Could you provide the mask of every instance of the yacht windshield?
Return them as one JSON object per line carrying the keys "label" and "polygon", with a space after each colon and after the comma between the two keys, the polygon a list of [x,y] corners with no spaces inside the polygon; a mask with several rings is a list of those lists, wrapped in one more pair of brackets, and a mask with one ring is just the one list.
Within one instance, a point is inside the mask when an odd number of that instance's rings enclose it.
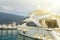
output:
{"label": "yacht windshield", "polygon": [[37,26],[34,22],[33,22],[29,22],[25,24],[28,26],[38,27]]}

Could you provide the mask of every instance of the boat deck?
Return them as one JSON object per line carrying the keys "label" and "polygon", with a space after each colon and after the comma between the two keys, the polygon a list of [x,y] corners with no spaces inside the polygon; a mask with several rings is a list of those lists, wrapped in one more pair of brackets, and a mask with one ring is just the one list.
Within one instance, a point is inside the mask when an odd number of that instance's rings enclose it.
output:
{"label": "boat deck", "polygon": [[46,40],[48,39],[52,40],[53,39],[49,36],[51,35],[48,35],[48,33],[45,28],[32,27],[24,27],[26,28],[21,27],[17,29],[19,30],[18,31],[20,35],[26,36],[32,38],[36,39],[35,38],[42,40]]}

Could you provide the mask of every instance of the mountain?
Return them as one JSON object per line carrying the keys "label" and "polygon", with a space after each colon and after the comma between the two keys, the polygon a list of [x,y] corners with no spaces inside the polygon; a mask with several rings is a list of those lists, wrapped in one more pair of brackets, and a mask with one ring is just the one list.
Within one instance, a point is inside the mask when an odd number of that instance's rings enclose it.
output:
{"label": "mountain", "polygon": [[17,22],[15,23],[20,24],[21,22],[22,21],[28,17],[26,17],[17,15],[5,13],[4,12],[0,12],[0,24],[9,24],[13,22]]}

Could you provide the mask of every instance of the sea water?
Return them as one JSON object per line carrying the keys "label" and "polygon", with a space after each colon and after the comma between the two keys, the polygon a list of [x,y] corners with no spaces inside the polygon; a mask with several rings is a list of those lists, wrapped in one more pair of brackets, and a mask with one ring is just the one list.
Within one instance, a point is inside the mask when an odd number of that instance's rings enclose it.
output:
{"label": "sea water", "polygon": [[33,40],[33,39],[20,35],[19,34],[17,30],[0,30],[0,40]]}

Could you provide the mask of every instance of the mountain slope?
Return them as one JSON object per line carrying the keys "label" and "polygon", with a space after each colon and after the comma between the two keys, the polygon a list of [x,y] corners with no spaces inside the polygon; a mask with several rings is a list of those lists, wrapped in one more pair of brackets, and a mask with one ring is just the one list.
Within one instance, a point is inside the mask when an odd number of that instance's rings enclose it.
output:
{"label": "mountain slope", "polygon": [[13,14],[11,14],[0,12],[0,24],[8,24],[13,22],[17,22],[15,23],[20,24],[20,22],[27,18],[27,17],[15,15]]}

